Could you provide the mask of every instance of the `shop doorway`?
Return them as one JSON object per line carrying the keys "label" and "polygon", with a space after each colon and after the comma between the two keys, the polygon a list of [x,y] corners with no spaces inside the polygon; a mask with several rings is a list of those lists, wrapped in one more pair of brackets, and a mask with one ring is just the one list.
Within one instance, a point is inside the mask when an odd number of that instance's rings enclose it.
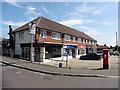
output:
{"label": "shop doorway", "polygon": [[30,48],[28,47],[22,47],[21,50],[21,55],[22,59],[30,61]]}
{"label": "shop doorway", "polygon": [[40,61],[40,47],[35,47],[34,54],[35,52],[35,61],[38,62]]}
{"label": "shop doorway", "polygon": [[45,53],[46,51],[45,56],[46,59],[53,58],[61,57],[61,49],[62,45],[52,44],[46,44],[45,47]]}
{"label": "shop doorway", "polygon": [[76,50],[74,49],[72,49],[72,57],[75,58],[76,54]]}

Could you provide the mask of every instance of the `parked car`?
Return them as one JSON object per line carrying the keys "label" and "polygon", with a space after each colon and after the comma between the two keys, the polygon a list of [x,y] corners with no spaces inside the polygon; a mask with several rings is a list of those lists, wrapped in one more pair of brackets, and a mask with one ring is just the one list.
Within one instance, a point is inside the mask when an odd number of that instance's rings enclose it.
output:
{"label": "parked car", "polygon": [[89,53],[91,54],[84,55],[80,57],[80,60],[100,60],[101,58],[101,56],[96,54],[97,53]]}
{"label": "parked car", "polygon": [[[103,51],[97,51],[96,54],[102,57],[103,57]],[[110,58],[110,54],[111,55],[109,51],[108,50],[108,55]]]}
{"label": "parked car", "polygon": [[118,51],[114,51],[113,53],[112,51],[112,55],[115,55],[119,56],[120,54]]}
{"label": "parked car", "polygon": [[97,51],[96,54],[102,57],[103,53],[103,51]]}

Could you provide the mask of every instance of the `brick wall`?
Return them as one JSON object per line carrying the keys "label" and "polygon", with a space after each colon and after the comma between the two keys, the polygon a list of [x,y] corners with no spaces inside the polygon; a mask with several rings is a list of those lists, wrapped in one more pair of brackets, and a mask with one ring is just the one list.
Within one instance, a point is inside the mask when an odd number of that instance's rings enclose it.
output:
{"label": "brick wall", "polygon": [[44,42],[49,42],[56,43],[60,43],[64,42],[66,44],[75,44],[82,45],[93,46],[97,46],[95,44],[81,43],[79,43],[77,39],[78,39],[76,36],[76,41],[74,42],[72,41],[72,37],[71,35],[71,40],[69,41],[64,40],[64,34],[63,36],[61,32],[60,36],[60,40],[52,39],[52,34],[51,36],[52,32],[53,31],[47,31],[47,37],[46,38],[42,38],[41,41]]}

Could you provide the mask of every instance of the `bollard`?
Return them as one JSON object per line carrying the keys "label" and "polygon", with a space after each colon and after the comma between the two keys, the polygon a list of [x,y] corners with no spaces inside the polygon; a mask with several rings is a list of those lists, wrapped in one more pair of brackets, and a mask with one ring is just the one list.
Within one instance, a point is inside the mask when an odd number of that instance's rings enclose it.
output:
{"label": "bollard", "polygon": [[103,49],[103,69],[109,69],[108,58],[108,49]]}

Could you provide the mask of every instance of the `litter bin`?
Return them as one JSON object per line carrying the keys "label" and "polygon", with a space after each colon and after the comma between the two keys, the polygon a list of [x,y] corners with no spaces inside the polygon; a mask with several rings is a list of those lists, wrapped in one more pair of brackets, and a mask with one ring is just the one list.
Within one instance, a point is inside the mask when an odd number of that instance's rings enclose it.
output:
{"label": "litter bin", "polygon": [[62,63],[59,63],[59,68],[62,68]]}

